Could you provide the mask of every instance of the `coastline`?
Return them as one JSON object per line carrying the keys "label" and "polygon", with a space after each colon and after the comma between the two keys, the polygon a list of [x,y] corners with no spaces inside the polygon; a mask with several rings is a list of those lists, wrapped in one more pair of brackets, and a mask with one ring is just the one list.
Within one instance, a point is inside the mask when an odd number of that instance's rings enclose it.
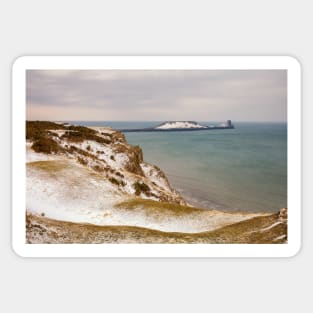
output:
{"label": "coastline", "polygon": [[[161,237],[178,242],[203,242],[204,237],[207,243],[213,243],[212,234],[203,236],[202,233],[215,232],[225,227],[247,221],[249,225],[254,225],[254,218],[265,218],[269,223],[261,223],[256,229],[256,233],[267,227],[278,227],[280,233],[287,221],[281,221],[276,225],[279,216],[271,214],[242,212],[232,213],[198,208],[187,206],[185,200],[181,196],[170,184],[164,172],[156,166],[145,162],[141,148],[129,145],[122,133],[105,127],[94,127],[68,126],[46,122],[29,122],[27,132],[27,209],[28,223],[27,234],[29,243],[40,243],[40,232],[44,237],[52,223],[56,228],[56,223],[65,227],[66,223],[72,223],[74,229],[81,227],[87,223],[99,227],[110,227],[116,229],[123,227],[137,227],[135,232],[139,242],[151,242],[141,237],[146,231],[167,233]],[[275,232],[271,238],[272,241],[283,234]],[[36,233],[38,227],[42,227],[47,230]],[[251,242],[250,237],[245,235],[244,242]],[[151,236],[158,242],[160,236]],[[126,233],[133,238],[133,231]],[[133,239],[127,238],[125,242],[132,242]],[[125,232],[118,232],[121,236],[125,236]],[[86,239],[86,243],[90,243],[94,240]],[[242,228],[236,226],[237,231]],[[179,241],[177,237],[185,239]],[[229,242],[230,238],[223,240]],[[75,238],[80,237],[76,233]],[[42,243],[46,240],[42,237]],[[103,243],[109,241],[105,239]]]}
{"label": "coastline", "polygon": [[[279,208],[287,206],[287,161],[286,157],[287,141],[287,135],[286,125],[282,123],[236,123],[236,129],[230,130],[217,130],[213,132],[200,131],[192,132],[138,133],[126,133],[127,140],[132,144],[139,144],[145,152],[145,158],[149,162],[158,164],[166,173],[172,185],[195,204],[203,207],[229,211],[276,212]],[[121,126],[120,122],[117,126]]]}

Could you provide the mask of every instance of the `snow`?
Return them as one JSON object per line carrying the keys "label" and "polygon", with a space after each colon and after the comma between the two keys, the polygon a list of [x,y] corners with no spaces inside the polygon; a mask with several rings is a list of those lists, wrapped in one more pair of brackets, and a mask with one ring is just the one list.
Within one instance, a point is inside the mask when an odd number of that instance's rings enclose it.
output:
{"label": "snow", "polygon": [[[144,208],[140,207],[131,210],[115,208],[115,205],[120,202],[129,199],[129,195],[122,192],[100,175],[85,167],[78,165],[75,161],[64,158],[63,160],[53,161],[50,164],[58,165],[58,170],[46,170],[39,167],[35,163],[27,165],[27,197],[26,202],[28,210],[39,215],[43,213],[46,217],[61,220],[82,223],[89,223],[97,225],[125,225],[143,227],[164,231],[193,232],[197,232],[215,229],[222,226],[230,223],[248,218],[250,216],[244,215],[236,215],[223,213],[209,212],[205,213],[203,217],[188,215],[183,216],[169,215],[165,213],[151,214]],[[126,188],[131,188],[131,182]]]}
{"label": "snow", "polygon": [[160,187],[165,190],[170,191],[170,186],[169,186],[167,181],[162,177],[160,177],[159,172],[154,166],[149,164],[145,162],[144,162],[140,164],[140,165],[146,177],[149,178],[150,181],[155,183],[158,187]]}
{"label": "snow", "polygon": [[128,156],[124,153],[116,153],[118,154],[114,154],[115,162],[116,166],[119,168],[123,168],[129,161],[129,160]]}
{"label": "snow", "polygon": [[273,240],[273,241],[277,241],[283,239],[287,237],[286,234],[282,234],[284,235],[279,236],[274,239]]}
{"label": "snow", "polygon": [[173,122],[165,122],[165,123],[160,125],[155,128],[158,129],[176,129],[193,128],[208,128],[207,126],[203,126],[199,124],[194,122],[182,121],[177,121]]}
{"label": "snow", "polygon": [[[118,153],[114,151],[114,145],[101,144],[92,140],[86,140],[80,143],[69,143],[65,140],[58,138],[58,142],[61,146],[72,145],[93,154],[96,158],[88,156],[80,156],[89,162],[87,167],[78,163],[74,155],[49,155],[41,153],[37,153],[31,149],[32,142],[26,142],[27,168],[27,179],[26,184],[27,192],[26,207],[28,211],[54,219],[82,223],[89,223],[97,225],[125,225],[143,227],[165,231],[174,232],[172,231],[191,233],[211,230],[252,217],[251,215],[231,214],[209,211],[201,213],[201,217],[192,214],[186,215],[177,215],[164,212],[153,214],[146,208],[140,206],[130,210],[117,208],[116,204],[132,198],[135,191],[133,184],[139,180],[149,185],[152,193],[158,196],[163,195],[175,198],[176,192],[172,190],[167,180],[156,166],[143,162],[140,165],[146,177],[141,177],[125,170],[125,166],[129,160],[127,153]],[[125,186],[116,186],[108,180],[105,173],[97,173],[89,167],[102,163],[109,166],[113,170],[109,173],[118,179],[114,172],[119,171],[124,177]],[[160,200],[158,198],[141,194],[141,198]],[[182,123],[186,123],[190,126],[189,122],[175,122],[174,127],[181,127]],[[204,127],[199,125],[191,123],[192,127]],[[107,127],[102,129],[104,133],[108,131]],[[36,161],[47,161],[43,163],[36,163]],[[113,154],[114,158],[110,159]]]}
{"label": "snow", "polygon": [[116,189],[109,181],[87,169],[76,165],[74,161],[64,160],[54,164],[60,165],[60,170],[50,172],[36,167],[36,163],[27,165],[27,199],[26,201],[27,209],[38,214],[44,213],[48,217],[61,220],[77,222],[98,223],[102,223],[107,216],[110,216],[112,208],[118,199],[123,199],[123,194]]}
{"label": "snow", "polygon": [[[124,153],[117,153],[113,150],[111,146],[107,146],[92,140],[85,140],[85,141],[78,143],[68,143],[65,141],[59,142],[60,145],[64,147],[66,145],[70,145],[88,152],[92,154],[98,158],[96,159],[103,160],[112,168],[115,169],[119,169],[124,168],[124,167],[129,160],[128,156]],[[88,158],[91,164],[95,162],[91,162],[93,160]],[[110,156],[114,156],[113,160]],[[98,151],[102,153],[97,153]]]}
{"label": "snow", "polygon": [[115,132],[111,127],[105,127],[93,126],[89,126],[88,128],[98,131],[100,134],[101,132],[111,134]]}
{"label": "snow", "polygon": [[26,142],[26,163],[41,161],[55,160],[59,159],[59,156],[53,154],[37,153],[31,148],[31,147],[33,143],[31,142]]}
{"label": "snow", "polygon": [[67,130],[52,130],[51,132],[55,133],[60,137],[66,133],[67,132],[69,131]]}
{"label": "snow", "polygon": [[264,232],[269,230],[280,224],[283,224],[281,223],[283,222],[280,221],[276,222],[269,226],[265,228],[261,229],[261,232]]}

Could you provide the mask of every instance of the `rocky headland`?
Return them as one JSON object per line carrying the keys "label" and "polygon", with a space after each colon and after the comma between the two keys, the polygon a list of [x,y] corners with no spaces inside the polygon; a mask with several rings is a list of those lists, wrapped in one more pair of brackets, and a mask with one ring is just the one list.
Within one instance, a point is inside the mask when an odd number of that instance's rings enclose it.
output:
{"label": "rocky headland", "polygon": [[108,127],[84,127],[50,122],[26,121],[26,164],[27,174],[26,243],[33,243],[282,243],[287,241],[287,212],[285,208],[275,214],[263,213],[230,213],[192,207],[183,198],[170,184],[164,172],[155,165],[145,162],[141,148],[128,144],[123,134]]}

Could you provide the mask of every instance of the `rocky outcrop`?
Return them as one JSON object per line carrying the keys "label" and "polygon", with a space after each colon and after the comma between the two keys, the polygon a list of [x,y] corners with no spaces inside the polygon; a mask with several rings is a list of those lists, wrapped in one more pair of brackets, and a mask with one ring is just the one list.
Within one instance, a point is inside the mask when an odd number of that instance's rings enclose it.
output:
{"label": "rocky outcrop", "polygon": [[168,180],[162,170],[145,162],[144,161],[142,149],[138,146],[133,146],[128,144],[123,133],[106,127],[88,127],[59,124],[50,122],[27,122],[26,127],[27,132],[26,136],[27,138],[28,154],[35,153],[42,156],[46,155],[50,159],[56,158],[61,156],[76,162],[81,166],[88,168],[103,176],[103,179],[108,181],[120,192],[141,198],[185,204],[184,199],[171,186]]}
{"label": "rocky outcrop", "polygon": [[279,219],[282,221],[287,221],[288,215],[288,213],[287,208],[282,208],[281,210],[280,208],[279,215]]}
{"label": "rocky outcrop", "polygon": [[145,162],[141,148],[128,144],[123,133],[99,126],[90,128],[45,122],[27,122],[26,163],[27,176],[26,185],[27,192],[26,237],[27,243],[287,243],[287,209],[283,208],[275,214],[229,213],[192,207],[187,205],[184,200],[171,186],[164,172],[156,166]]}
{"label": "rocky outcrop", "polygon": [[126,144],[126,139],[123,143],[119,141],[119,143],[114,146],[113,149],[115,153],[122,153],[128,156],[128,162],[125,163],[125,169],[130,172],[141,176],[144,176],[143,169],[142,171],[141,163],[143,163],[143,156],[142,149],[138,146],[133,146]]}

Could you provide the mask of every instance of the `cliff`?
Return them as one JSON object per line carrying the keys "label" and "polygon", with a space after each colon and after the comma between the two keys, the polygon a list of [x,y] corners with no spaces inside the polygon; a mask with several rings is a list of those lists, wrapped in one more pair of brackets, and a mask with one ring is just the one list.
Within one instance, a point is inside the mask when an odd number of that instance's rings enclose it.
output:
{"label": "cliff", "polygon": [[141,148],[127,143],[122,133],[105,127],[86,127],[47,122],[26,122],[26,129],[26,195],[27,214],[26,223],[26,237],[28,243],[160,243],[164,242],[183,243],[279,243],[287,241],[287,218],[280,215],[243,213],[230,213],[191,207],[187,205],[179,193],[172,188],[164,172],[156,166],[145,162]]}
{"label": "cliff", "polygon": [[157,167],[148,163],[144,162],[142,150],[139,146],[132,146],[127,143],[125,137],[121,132],[112,130],[111,128],[99,127],[90,128],[79,126],[65,126],[62,124],[47,122],[27,122],[26,127],[27,151],[27,158],[29,165],[33,161],[32,167],[40,166],[40,163],[34,163],[34,161],[39,161],[50,162],[50,166],[55,166],[68,162],[72,166],[78,166],[86,168],[103,177],[103,180],[109,181],[116,191],[129,195],[141,197],[141,198],[185,204],[183,199],[170,185],[164,173]]}

